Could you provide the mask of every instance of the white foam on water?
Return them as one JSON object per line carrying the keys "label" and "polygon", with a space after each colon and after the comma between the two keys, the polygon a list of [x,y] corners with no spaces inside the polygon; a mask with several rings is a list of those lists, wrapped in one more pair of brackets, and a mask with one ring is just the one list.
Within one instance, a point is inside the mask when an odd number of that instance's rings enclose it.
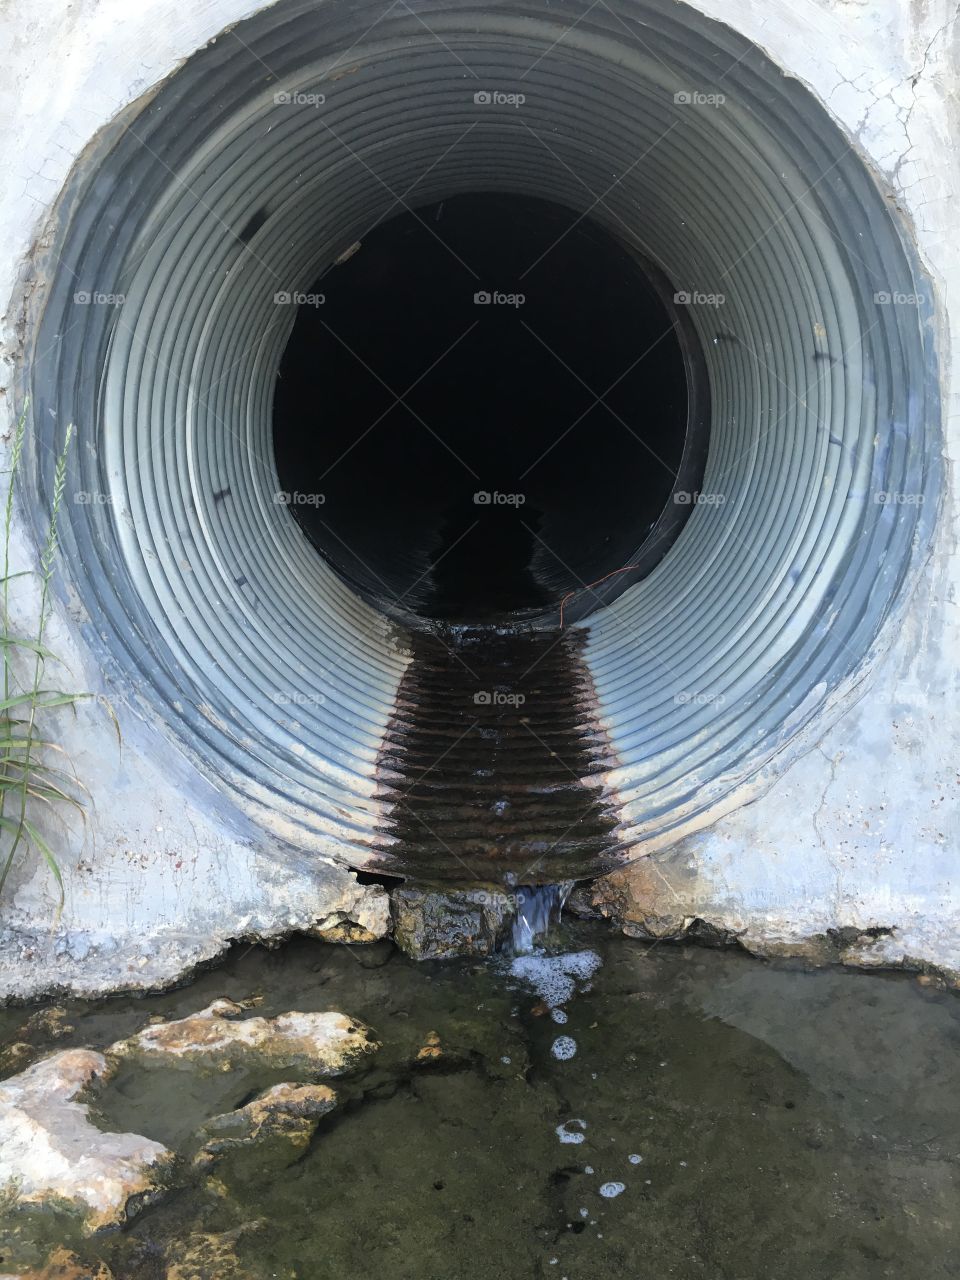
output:
{"label": "white foam on water", "polygon": [[628,1156],[629,1163],[636,1165],[642,1162],[643,1157],[638,1154],[632,1154]]}
{"label": "white foam on water", "polygon": [[568,1020],[568,1015],[562,1008],[555,1008],[551,1010],[551,1016],[553,1021],[558,1024],[565,1024]]}
{"label": "white foam on water", "polygon": [[575,1040],[568,1036],[561,1036],[554,1041],[550,1051],[557,1060],[563,1061],[571,1059],[577,1053],[577,1045]]}
{"label": "white foam on water", "polygon": [[620,1195],[626,1189],[624,1183],[616,1181],[610,1181],[601,1185],[599,1189],[599,1194],[605,1198],[614,1198]]}
{"label": "white foam on water", "polygon": [[[585,1121],[578,1118],[574,1118],[557,1126],[555,1131],[561,1143],[568,1144],[580,1144],[584,1142],[587,1125]],[[580,1131],[570,1130],[572,1125],[580,1125]]]}
{"label": "white foam on water", "polygon": [[548,955],[540,953],[520,955],[513,958],[510,967],[511,974],[532,988],[549,1007],[555,1008],[568,1002],[577,991],[577,983],[587,983],[602,963],[600,956],[594,951],[586,950],[556,955]]}

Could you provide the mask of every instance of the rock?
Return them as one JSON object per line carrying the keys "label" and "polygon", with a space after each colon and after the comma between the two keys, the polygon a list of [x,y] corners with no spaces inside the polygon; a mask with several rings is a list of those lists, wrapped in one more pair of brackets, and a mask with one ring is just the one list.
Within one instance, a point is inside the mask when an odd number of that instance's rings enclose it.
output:
{"label": "rock", "polygon": [[31,1014],[15,1033],[17,1038],[0,1049],[0,1071],[4,1074],[20,1071],[47,1053],[50,1040],[59,1039],[74,1032],[75,1028],[67,1022],[67,1012],[62,1006],[50,1006]]}
{"label": "rock", "polygon": [[244,1008],[223,998],[198,1013],[176,1021],[149,1025],[130,1039],[116,1043],[107,1051],[110,1056],[120,1058],[135,1056],[145,1061],[180,1062],[221,1069],[253,1059],[280,1067],[302,1069],[318,1075],[335,1075],[351,1068],[364,1054],[380,1047],[366,1026],[337,1012],[289,1012],[273,1018],[256,1017],[240,1018]]}
{"label": "rock", "polygon": [[15,1276],[0,1276],[0,1280],[113,1280],[113,1274],[104,1262],[96,1262],[89,1266],[83,1263],[75,1254],[64,1248],[56,1248],[42,1268],[19,1273]]}
{"label": "rock", "polygon": [[390,921],[390,901],[388,893],[378,885],[359,885],[354,882],[349,890],[345,890],[340,901],[311,927],[305,931],[313,936],[332,943],[371,943],[385,937],[389,931]]}
{"label": "rock", "polygon": [[336,1106],[336,1094],[326,1085],[282,1083],[272,1087],[243,1107],[216,1117],[205,1125],[202,1132],[208,1139],[195,1158],[195,1164],[206,1169],[218,1157],[232,1150],[270,1141],[275,1149],[285,1149],[286,1164],[298,1157],[308,1145],[322,1117]]}
{"label": "rock", "polygon": [[183,1243],[180,1255],[171,1259],[166,1271],[166,1280],[258,1280],[255,1276],[241,1265],[236,1253],[236,1245],[242,1235],[261,1226],[260,1222],[255,1221],[228,1232],[213,1234],[195,1234],[188,1236]]}
{"label": "rock", "polygon": [[[0,1069],[4,1074],[22,1070],[44,1052],[40,1047],[21,1041],[14,1041],[0,1049]],[[1,1275],[0,1280],[4,1280]]]}
{"label": "rock", "polygon": [[613,921],[629,936],[666,939],[677,939],[683,937],[696,915],[692,907],[693,894],[681,876],[668,872],[666,876],[659,865],[651,857],[638,860],[626,868],[595,880],[571,894],[566,907],[573,913],[590,918],[601,917]]}
{"label": "rock", "polygon": [[516,907],[507,895],[494,892],[470,890],[439,892],[406,887],[394,891],[392,897],[393,929],[395,942],[405,953],[417,960],[469,955],[489,955],[496,951],[508,933]]}
{"label": "rock", "polygon": [[441,1043],[439,1034],[435,1031],[430,1031],[427,1035],[424,1044],[417,1053],[417,1062],[423,1062],[439,1059],[442,1055]]}
{"label": "rock", "polygon": [[61,1006],[49,1006],[36,1012],[28,1018],[23,1028],[23,1032],[27,1038],[34,1036],[41,1036],[53,1039],[61,1038],[74,1032],[76,1028],[67,1021],[67,1011]]}
{"label": "rock", "polygon": [[739,940],[739,932],[720,920],[711,920],[701,914],[704,896],[689,858],[674,853],[641,857],[627,867],[599,878],[573,892],[567,902],[568,911],[581,917],[607,919],[618,925],[626,936],[647,940],[696,941],[711,946],[735,945]]}
{"label": "rock", "polygon": [[23,1203],[66,1203],[81,1211],[87,1231],[123,1222],[131,1211],[157,1190],[157,1176],[173,1157],[160,1143],[131,1133],[103,1133],[89,1121],[87,1105],[76,1100],[84,1087],[107,1078],[111,1069],[103,1055],[90,1050],[65,1050],[46,1058],[0,1084],[0,1185],[11,1185],[16,1201]]}
{"label": "rock", "polygon": [[306,931],[309,935],[317,938],[322,941],[335,944],[368,944],[378,941],[383,935],[372,931],[354,921],[348,919],[344,920],[336,919],[332,924],[323,927],[315,926]]}

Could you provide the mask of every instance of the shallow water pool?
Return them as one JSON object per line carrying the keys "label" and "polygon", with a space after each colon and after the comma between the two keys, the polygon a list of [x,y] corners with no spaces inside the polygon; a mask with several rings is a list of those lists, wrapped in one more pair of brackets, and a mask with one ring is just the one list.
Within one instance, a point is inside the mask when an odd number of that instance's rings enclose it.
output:
{"label": "shallow water pool", "polygon": [[[441,1280],[548,1277],[552,1280],[701,1280],[878,1280],[960,1276],[960,1002],[907,976],[790,969],[728,951],[645,944],[611,935],[598,925],[566,926],[559,953],[550,958],[416,964],[387,944],[345,948],[298,939],[275,951],[245,948],[179,991],[153,997],[58,1003],[62,1014],[22,1008],[0,1011],[0,1035],[8,1046],[7,1075],[42,1053],[75,1045],[103,1047],[159,1016],[181,1017],[221,996],[253,1001],[252,1013],[336,1009],[369,1023],[383,1047],[353,1075],[332,1081],[340,1105],[324,1119],[307,1151],[289,1164],[271,1147],[225,1157],[211,1173],[188,1168],[199,1125],[289,1074],[124,1067],[96,1102],[99,1123],[148,1135],[185,1157],[168,1193],[120,1230],[84,1240],[69,1216],[5,1209],[0,1273],[38,1265],[52,1242],[67,1244],[89,1265],[103,1259],[117,1279]],[[440,1052],[417,1055],[438,1036]]]}

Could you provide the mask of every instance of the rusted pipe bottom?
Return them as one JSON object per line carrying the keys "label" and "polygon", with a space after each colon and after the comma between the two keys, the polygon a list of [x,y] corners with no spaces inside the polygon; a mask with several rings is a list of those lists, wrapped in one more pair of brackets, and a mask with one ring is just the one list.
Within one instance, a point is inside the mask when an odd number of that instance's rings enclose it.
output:
{"label": "rusted pipe bottom", "polygon": [[447,628],[413,634],[413,659],[401,683],[396,712],[387,732],[378,768],[391,815],[387,849],[377,868],[415,879],[418,883],[523,885],[574,879],[611,869],[622,861],[613,833],[617,823],[599,778],[609,762],[605,738],[598,720],[591,679],[582,658],[583,633],[475,626]]}

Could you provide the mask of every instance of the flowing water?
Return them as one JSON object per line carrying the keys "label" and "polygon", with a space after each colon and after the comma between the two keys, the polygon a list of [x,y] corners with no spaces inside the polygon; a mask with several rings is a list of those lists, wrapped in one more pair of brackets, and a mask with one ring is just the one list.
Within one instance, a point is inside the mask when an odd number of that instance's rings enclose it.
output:
{"label": "flowing water", "polygon": [[576,879],[621,865],[627,854],[614,837],[616,817],[603,792],[602,775],[610,765],[604,735],[594,710],[592,684],[581,654],[584,638],[582,632],[476,625],[443,627],[435,633],[415,632],[410,638],[413,659],[403,677],[379,762],[379,773],[391,812],[390,849],[372,869],[408,875],[415,883],[498,886]]}
{"label": "flowing water", "polygon": [[512,927],[511,950],[516,955],[531,953],[534,949],[534,944],[553,927],[560,925],[562,909],[574,885],[573,880],[559,884],[532,886],[522,886],[516,893],[517,908]]}
{"label": "flowing water", "polygon": [[[153,997],[61,1002],[62,1014],[29,1008],[0,1011],[0,1035],[21,1044],[19,1059],[74,1045],[104,1046],[158,1017],[184,1016],[220,996],[257,1001],[255,1013],[336,1009],[367,1021],[383,1048],[353,1075],[333,1081],[339,1100],[304,1153],[286,1164],[272,1148],[234,1152],[210,1174],[193,1173],[185,1160],[168,1194],[119,1231],[84,1239],[67,1217],[0,1209],[0,1271],[13,1274],[39,1260],[45,1243],[66,1242],[91,1266],[104,1258],[118,1280],[552,1280],[941,1280],[960,1275],[960,1002],[907,976],[832,970],[808,972],[726,951],[647,944],[610,935],[602,926],[566,921],[551,933],[551,948],[485,962],[413,963],[387,943],[351,948],[298,939],[275,951],[246,947],[181,990]],[[129,1065],[98,1097],[100,1123],[146,1134],[190,1156],[199,1126],[278,1078],[241,1068],[207,1075]]]}

